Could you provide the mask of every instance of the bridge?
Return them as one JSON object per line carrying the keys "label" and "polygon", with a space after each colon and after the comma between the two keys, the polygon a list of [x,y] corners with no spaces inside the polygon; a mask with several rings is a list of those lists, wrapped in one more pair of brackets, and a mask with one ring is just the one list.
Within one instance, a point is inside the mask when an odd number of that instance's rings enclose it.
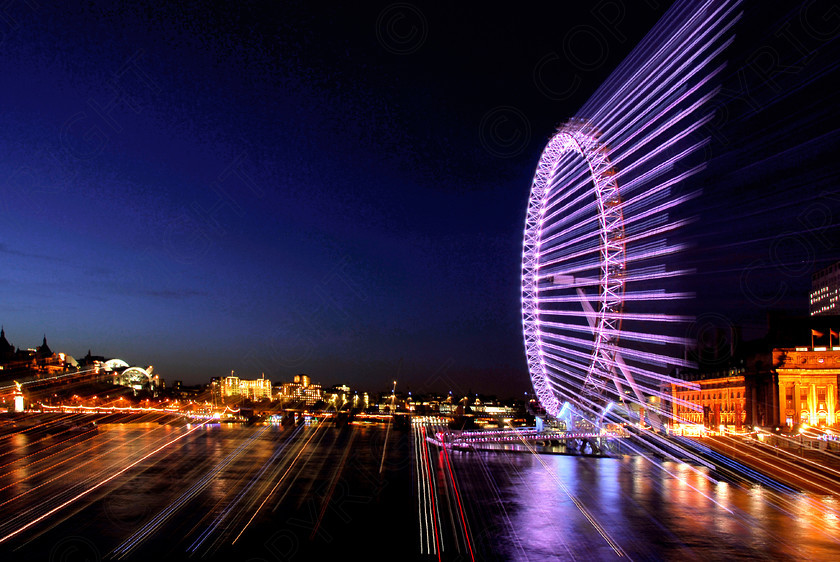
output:
{"label": "bridge", "polygon": [[462,431],[453,431],[437,425],[434,432],[427,433],[427,441],[441,448],[470,451],[481,450],[497,450],[531,452],[554,452],[563,454],[597,456],[612,456],[621,454],[620,441],[629,437],[628,433],[622,429],[591,431],[562,431],[531,428],[509,428],[494,430]]}

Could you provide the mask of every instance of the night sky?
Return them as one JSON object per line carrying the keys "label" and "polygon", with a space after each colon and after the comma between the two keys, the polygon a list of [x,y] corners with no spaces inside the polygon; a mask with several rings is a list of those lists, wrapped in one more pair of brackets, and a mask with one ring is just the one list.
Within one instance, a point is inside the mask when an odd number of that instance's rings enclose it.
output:
{"label": "night sky", "polygon": [[[523,221],[533,169],[555,126],[572,117],[668,8],[665,2],[550,3],[546,6],[478,4],[231,3],[225,6],[94,2],[79,6],[46,6],[18,0],[0,13],[0,121],[0,319],[12,344],[33,348],[45,332],[52,348],[79,357],[87,352],[154,367],[167,380],[201,383],[234,370],[241,376],[286,380],[303,371],[325,385],[343,382],[366,390],[405,389],[518,394],[531,389],[522,346],[519,279]],[[835,86],[840,16],[830,2],[778,7],[746,3],[709,134],[709,170],[690,180],[705,193],[688,211],[699,219],[683,234],[694,246],[680,258],[698,271],[684,283],[699,296],[688,306],[707,323],[737,324],[759,334],[766,309],[806,313],[811,272],[838,259],[838,92]]]}

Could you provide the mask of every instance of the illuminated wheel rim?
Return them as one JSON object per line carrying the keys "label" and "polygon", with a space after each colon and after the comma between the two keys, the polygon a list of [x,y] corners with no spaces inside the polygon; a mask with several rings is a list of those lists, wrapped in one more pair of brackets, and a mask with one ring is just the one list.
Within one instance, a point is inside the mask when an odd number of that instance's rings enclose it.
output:
{"label": "illuminated wheel rim", "polygon": [[526,219],[523,254],[522,293],[523,332],[531,380],[538,398],[548,413],[557,417],[561,408],[555,389],[558,371],[566,375],[566,393],[583,395],[592,400],[601,394],[615,364],[623,306],[625,261],[624,224],[620,194],[607,149],[598,140],[597,131],[585,121],[579,120],[565,124],[550,140],[542,155],[533,181]]}

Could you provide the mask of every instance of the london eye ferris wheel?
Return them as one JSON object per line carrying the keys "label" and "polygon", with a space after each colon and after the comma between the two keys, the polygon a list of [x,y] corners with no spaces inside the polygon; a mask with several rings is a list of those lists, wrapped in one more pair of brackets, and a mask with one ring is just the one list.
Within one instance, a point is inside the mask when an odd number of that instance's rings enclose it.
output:
{"label": "london eye ferris wheel", "polygon": [[561,125],[545,147],[534,174],[526,216],[522,260],[522,315],[525,350],[535,394],[548,414],[558,418],[565,403],[570,403],[585,419],[600,419],[614,403],[634,404],[653,415],[666,414],[661,404],[672,399],[666,388],[669,383],[687,384],[673,375],[675,369],[693,366],[686,358],[686,326],[693,318],[672,312],[672,302],[691,296],[674,288],[673,280],[690,272],[669,259],[684,248],[677,233],[690,219],[672,216],[677,208],[699,195],[699,190],[686,189],[686,179],[703,169],[703,150],[708,142],[708,125],[714,114],[708,103],[718,90],[712,85],[725,66],[720,56],[732,40],[732,28],[738,18],[737,1],[711,0],[703,3],[678,2],[583,107],[577,117]]}

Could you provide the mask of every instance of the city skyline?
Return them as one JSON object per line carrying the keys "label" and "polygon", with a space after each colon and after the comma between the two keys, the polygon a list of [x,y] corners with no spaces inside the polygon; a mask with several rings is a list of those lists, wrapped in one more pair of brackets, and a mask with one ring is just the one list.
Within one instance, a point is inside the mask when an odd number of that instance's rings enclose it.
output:
{"label": "city skyline", "polygon": [[[156,10],[65,7],[49,11],[20,2],[4,28],[5,72],[15,86],[2,93],[4,191],[0,232],[4,324],[19,342],[39,342],[44,332],[64,349],[102,353],[157,365],[168,378],[200,383],[208,372],[263,372],[277,380],[301,371],[376,389],[397,376],[416,389],[486,384],[501,395],[530,389],[519,316],[519,259],[528,189],[540,152],[557,125],[573,115],[664,13],[667,6],[533,7],[516,11],[389,4],[366,8],[331,6],[318,13],[304,6]],[[717,100],[706,171],[684,189],[703,189],[689,212],[696,220],[684,235],[691,248],[680,260],[698,273],[684,281],[699,296],[687,307],[705,323],[744,326],[748,336],[759,334],[767,308],[807,312],[811,273],[836,260],[836,112],[827,77],[836,49],[832,21],[821,19],[823,4],[786,10],[746,3]]]}
{"label": "city skyline", "polygon": [[834,1],[690,0],[517,5],[377,3],[90,3],[48,6],[16,0],[0,9],[0,63],[8,85],[0,93],[0,455],[0,551],[15,559],[308,560],[335,556],[418,560],[835,559],[840,547],[840,168],[840,93],[835,86],[840,50],[840,14]]}

